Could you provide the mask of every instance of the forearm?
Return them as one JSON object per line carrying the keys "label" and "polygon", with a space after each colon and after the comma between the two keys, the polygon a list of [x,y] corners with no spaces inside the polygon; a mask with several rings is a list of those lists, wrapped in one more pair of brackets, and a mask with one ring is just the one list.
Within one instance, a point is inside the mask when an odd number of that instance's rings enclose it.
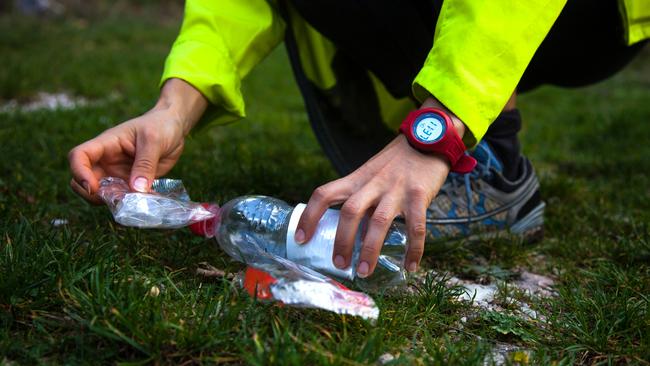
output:
{"label": "forearm", "polygon": [[199,120],[205,111],[208,105],[207,99],[195,88],[184,80],[176,78],[173,78],[166,81],[161,89],[160,96],[153,110],[167,110],[176,116],[176,120],[182,125],[184,135],[187,135]]}

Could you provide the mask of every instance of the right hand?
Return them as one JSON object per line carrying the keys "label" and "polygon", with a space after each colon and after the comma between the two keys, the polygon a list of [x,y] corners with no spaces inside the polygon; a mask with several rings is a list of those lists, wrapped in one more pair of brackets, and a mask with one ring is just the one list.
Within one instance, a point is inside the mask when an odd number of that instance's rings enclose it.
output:
{"label": "right hand", "polygon": [[125,179],[133,191],[148,192],[154,179],[169,172],[178,160],[183,150],[185,136],[200,117],[207,105],[207,101],[198,91],[182,80],[172,79],[164,85],[159,102],[153,109],[141,116],[127,121],[103,132],[98,136],[72,149],[68,157],[72,174],[71,186],[74,191],[89,202],[98,204],[102,202],[96,194],[99,187],[99,180],[103,177],[112,176]]}

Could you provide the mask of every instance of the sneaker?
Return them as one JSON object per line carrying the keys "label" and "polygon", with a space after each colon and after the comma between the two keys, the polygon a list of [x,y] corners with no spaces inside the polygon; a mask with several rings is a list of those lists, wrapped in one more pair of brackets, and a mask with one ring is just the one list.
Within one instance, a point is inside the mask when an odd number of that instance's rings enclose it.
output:
{"label": "sneaker", "polygon": [[437,196],[432,202],[427,211],[427,244],[464,238],[476,239],[499,236],[504,234],[523,238],[525,242],[532,242],[541,239],[543,232],[544,212],[545,204],[541,199],[538,180],[529,160],[524,157],[520,158],[519,178],[513,182],[502,176],[502,165],[487,143],[483,141],[471,153],[478,163],[475,169],[469,174],[461,174],[451,173]]}

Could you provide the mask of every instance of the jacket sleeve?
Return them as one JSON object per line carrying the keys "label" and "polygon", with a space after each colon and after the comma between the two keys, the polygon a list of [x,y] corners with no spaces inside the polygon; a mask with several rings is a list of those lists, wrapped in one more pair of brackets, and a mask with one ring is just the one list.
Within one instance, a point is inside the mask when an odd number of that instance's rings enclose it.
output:
{"label": "jacket sleeve", "polygon": [[197,88],[212,104],[203,120],[218,123],[226,123],[245,116],[245,104],[240,88],[242,79],[282,40],[284,33],[284,23],[271,4],[265,0],[187,0],[182,27],[166,60],[161,85],[170,78],[180,78]]}
{"label": "jacket sleeve", "polygon": [[486,1],[464,0],[445,0],[436,26],[433,46],[421,70],[413,82],[413,93],[420,102],[432,95],[459,117],[467,126],[471,133],[466,136],[465,141],[468,146],[472,146],[482,138],[490,124],[494,121],[515,89],[529,62],[562,10],[566,0],[492,0]]}
{"label": "jacket sleeve", "polygon": [[620,10],[623,16],[624,25],[626,30],[625,34],[628,46],[646,39],[650,38],[650,1],[644,0],[623,0],[619,2]]}

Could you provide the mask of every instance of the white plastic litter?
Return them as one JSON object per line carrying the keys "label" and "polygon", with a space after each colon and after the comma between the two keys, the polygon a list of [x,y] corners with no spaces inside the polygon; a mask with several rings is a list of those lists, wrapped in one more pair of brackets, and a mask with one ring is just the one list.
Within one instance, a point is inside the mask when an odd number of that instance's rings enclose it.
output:
{"label": "white plastic litter", "polygon": [[[316,271],[263,249],[269,247],[263,243],[264,238],[244,232],[238,234],[233,232],[236,240],[232,239],[219,241],[222,249],[233,258],[246,264],[255,271],[247,271],[242,286],[257,298],[278,301],[290,306],[318,308],[338,313],[357,316],[373,321],[379,317],[379,311],[373,299],[366,294],[348,289],[336,281]],[[191,201],[181,181],[168,179],[159,179],[154,182],[150,193],[130,192],[127,182],[118,178],[104,178],[100,183],[99,195],[112,212],[115,221],[125,226],[144,228],[178,228],[195,224],[194,231],[210,237],[214,236],[220,220],[219,209],[216,204],[202,204]]]}

